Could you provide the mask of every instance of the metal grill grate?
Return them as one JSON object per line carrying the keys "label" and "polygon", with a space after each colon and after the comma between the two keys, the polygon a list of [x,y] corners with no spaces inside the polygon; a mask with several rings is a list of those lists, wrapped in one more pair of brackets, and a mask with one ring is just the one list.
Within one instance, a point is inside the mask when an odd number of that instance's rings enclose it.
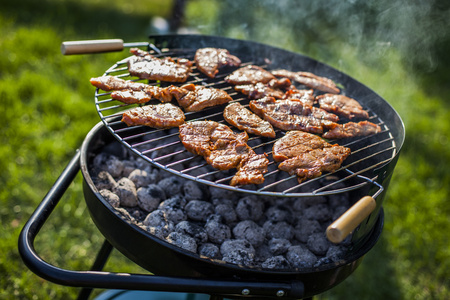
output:
{"label": "metal grill grate", "polygon": [[[341,168],[334,172],[325,174],[317,178],[311,179],[299,184],[296,177],[279,170],[271,155],[273,143],[285,134],[282,130],[276,130],[277,135],[275,139],[250,136],[248,143],[256,153],[267,153],[270,161],[264,184],[235,187],[228,184],[236,170],[220,171],[213,168],[206,163],[203,158],[189,153],[182,144],[178,136],[178,129],[155,129],[144,126],[127,127],[121,120],[122,112],[139,105],[127,105],[112,99],[109,92],[103,93],[97,89],[95,93],[95,103],[99,116],[107,128],[117,139],[140,157],[159,168],[185,178],[209,185],[230,190],[262,195],[274,196],[311,196],[326,195],[350,191],[372,183],[377,177],[376,171],[393,159],[397,152],[395,141],[390,130],[381,117],[376,114],[362,103],[363,107],[369,111],[370,121],[380,126],[383,130],[376,135],[343,140],[331,140],[330,143],[336,143],[350,148],[353,152],[344,162]],[[224,78],[237,68],[223,68],[214,79],[209,78],[199,72],[194,66],[188,81],[182,84],[192,83],[198,85],[223,89],[233,98],[233,102],[238,102],[247,107],[249,102],[246,96],[235,91],[232,86],[225,82]],[[197,120],[211,120],[224,123],[222,112],[225,105],[205,109],[199,112],[191,112],[185,113],[187,122]],[[153,85],[167,86],[171,84],[139,80],[130,76],[126,64],[128,58],[118,62],[106,71],[103,75],[113,75],[124,79],[147,83]],[[156,49],[152,44],[149,48],[151,54],[157,57],[169,56],[186,58],[193,60],[196,49]],[[274,69],[278,67],[265,60],[261,63],[245,59],[237,53],[243,62],[243,66],[253,64],[268,69]]]}

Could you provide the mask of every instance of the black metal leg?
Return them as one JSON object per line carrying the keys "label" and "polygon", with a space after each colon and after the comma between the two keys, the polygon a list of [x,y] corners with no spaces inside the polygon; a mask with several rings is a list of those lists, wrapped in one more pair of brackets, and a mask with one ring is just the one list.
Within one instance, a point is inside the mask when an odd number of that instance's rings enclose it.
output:
{"label": "black metal leg", "polygon": [[[90,270],[93,271],[101,271],[105,265],[112,251],[113,247],[106,239],[105,240]],[[79,294],[77,299],[80,300],[87,300],[92,292],[94,288],[82,288],[82,289]]]}

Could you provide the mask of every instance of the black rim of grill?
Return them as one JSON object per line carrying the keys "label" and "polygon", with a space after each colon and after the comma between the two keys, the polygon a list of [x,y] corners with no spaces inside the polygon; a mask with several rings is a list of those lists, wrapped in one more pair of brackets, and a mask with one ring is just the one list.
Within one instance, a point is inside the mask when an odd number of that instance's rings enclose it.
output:
{"label": "black rim of grill", "polygon": [[[380,133],[370,136],[341,140],[329,140],[334,143],[351,148],[352,152],[339,169],[332,173],[326,173],[319,177],[305,181],[299,184],[296,177],[279,170],[271,155],[271,149],[274,142],[283,136],[285,132],[275,128],[277,135],[275,139],[256,137],[251,134],[248,143],[256,153],[266,153],[270,162],[268,172],[264,174],[265,180],[264,184],[235,187],[228,184],[237,170],[223,171],[217,170],[208,165],[204,159],[188,152],[182,144],[178,136],[178,128],[166,129],[155,129],[144,126],[127,127],[121,120],[122,113],[127,110],[144,104],[124,104],[111,98],[110,93],[95,89],[95,105],[100,118],[110,132],[124,145],[144,160],[161,169],[190,180],[216,187],[234,191],[260,195],[286,197],[320,196],[346,192],[357,189],[370,184],[374,184],[378,176],[376,171],[390,162],[396,155],[398,151],[394,138],[387,124],[372,110],[361,103],[369,112],[369,121],[379,125],[383,129]],[[222,68],[216,78],[211,79],[200,73],[194,65],[190,76],[186,82],[173,85],[181,85],[190,83],[223,89],[229,93],[234,102],[238,102],[247,107],[249,100],[245,95],[235,91],[233,87],[224,81],[224,78],[237,68]],[[130,76],[127,67],[127,57],[111,66],[103,75],[112,75],[123,79],[146,83],[152,85],[168,86],[172,83],[157,82],[138,79]],[[213,120],[229,125],[234,131],[238,130],[225,122],[222,116],[222,112],[225,105],[205,109],[199,112],[191,112],[185,113],[187,122],[197,120]],[[159,49],[150,43],[148,47],[150,53],[156,57],[162,57],[166,56],[187,58],[193,60],[196,49],[184,48],[167,48]],[[237,53],[231,53],[240,57],[243,62],[242,66],[253,64],[270,70],[278,68],[264,60],[260,63],[244,59]],[[152,99],[151,104],[160,103]]]}

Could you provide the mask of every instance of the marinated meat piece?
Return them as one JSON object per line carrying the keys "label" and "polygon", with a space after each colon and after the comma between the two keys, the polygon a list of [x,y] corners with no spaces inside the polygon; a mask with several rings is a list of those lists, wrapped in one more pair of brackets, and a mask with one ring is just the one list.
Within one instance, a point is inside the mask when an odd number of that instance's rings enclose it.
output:
{"label": "marinated meat piece", "polygon": [[233,177],[230,182],[230,185],[235,186],[239,185],[256,184],[261,184],[264,182],[264,178],[263,174],[267,172],[267,167],[269,162],[265,154],[252,154],[250,155],[246,155],[240,162],[238,167],[238,172]]}
{"label": "marinated meat piece", "polygon": [[275,132],[272,126],[269,122],[263,120],[240,104],[238,103],[232,103],[227,106],[224,110],[223,115],[225,120],[232,125],[241,130],[243,130],[249,133],[262,136],[275,138]]}
{"label": "marinated meat piece", "polygon": [[299,83],[307,86],[311,88],[315,89],[329,93],[333,93],[336,94],[340,92],[339,88],[336,85],[331,79],[325,77],[321,77],[309,72],[295,72],[283,69],[279,70],[272,71],[271,73],[277,77],[286,77]]}
{"label": "marinated meat piece", "polygon": [[184,123],[185,118],[184,114],[180,108],[169,103],[163,103],[165,104],[150,105],[139,107],[134,108],[124,113],[122,118],[122,122],[125,122],[128,126],[143,125],[155,128],[165,128],[176,127]]}
{"label": "marinated meat piece", "polygon": [[251,84],[255,84],[259,82],[265,84],[276,78],[275,76],[268,71],[258,66],[253,65],[249,65],[236,70],[228,75],[225,79],[228,83],[236,85]]}
{"label": "marinated meat piece", "polygon": [[367,111],[363,110],[362,106],[354,99],[343,95],[329,94],[325,94],[317,97],[318,102],[321,108],[325,110],[350,119],[357,118],[369,119],[369,115]]}
{"label": "marinated meat piece", "polygon": [[152,99],[152,95],[145,93],[147,92],[141,91],[126,90],[123,90],[119,91],[113,91],[111,94],[111,98],[122,102],[126,104],[145,103],[151,100]]}
{"label": "marinated meat piece", "polygon": [[142,83],[136,82],[129,80],[124,80],[120,78],[113,76],[100,76],[102,77],[91,78],[90,83],[94,86],[105,91],[119,90],[130,89],[135,91],[139,91],[143,89],[149,85]]}
{"label": "marinated meat piece", "polygon": [[263,118],[274,126],[283,130],[300,130],[312,133],[323,133],[324,128],[331,129],[338,125],[336,122],[339,118],[337,116],[326,112],[318,108],[303,104],[300,100],[295,99],[281,100],[276,100],[271,97],[266,97],[262,99],[250,101],[250,109],[258,115]]}
{"label": "marinated meat piece", "polygon": [[313,94],[314,92],[312,89],[308,90],[289,89],[283,96],[282,99],[297,99],[301,101],[303,103],[307,105],[313,106],[315,102],[315,98]]}
{"label": "marinated meat piece", "polygon": [[199,70],[210,78],[214,78],[217,73],[219,72],[218,69],[224,66],[240,66],[241,62],[239,58],[235,56],[230,54],[227,49],[211,48],[202,48],[197,50],[195,56],[194,60],[196,65]]}
{"label": "marinated meat piece", "polygon": [[111,92],[111,98],[122,102],[128,104],[141,103],[145,103],[149,101],[154,98],[159,100],[164,103],[165,102],[169,102],[172,100],[172,96],[169,92],[169,88],[163,88],[156,86],[147,85],[141,90],[134,90],[128,89]]}
{"label": "marinated meat piece", "polygon": [[204,157],[210,156],[211,152],[217,148],[215,144],[220,143],[230,144],[234,142],[240,144],[246,144],[249,136],[244,132],[236,135],[228,126],[212,121],[194,121],[181,125],[179,129],[180,133],[180,138],[183,144],[188,151],[194,154],[200,155]]}
{"label": "marinated meat piece", "polygon": [[246,143],[248,139],[248,135],[244,132],[237,134],[232,131],[228,126],[212,121],[195,121],[183,124],[179,127],[180,139],[187,150],[192,153],[203,156],[210,165],[220,170],[227,170],[233,168],[237,168],[238,172],[231,182],[232,185],[248,184],[253,183],[260,184],[264,179],[262,174],[267,172],[268,158],[264,159],[253,151]]}
{"label": "marinated meat piece", "polygon": [[191,69],[189,63],[179,63],[169,57],[161,58],[157,58],[144,51],[137,49],[132,49],[131,52],[136,55],[132,57],[127,61],[129,71],[132,76],[136,76],[142,79],[157,80],[169,82],[185,82],[190,74]]}
{"label": "marinated meat piece", "polygon": [[285,94],[285,90],[291,87],[291,81],[287,78],[278,80],[274,79],[270,81],[270,82],[266,84],[259,82],[255,84],[251,84],[237,85],[235,86],[235,90],[247,95],[249,99],[260,99],[267,96],[273,97],[277,99],[283,98]]}
{"label": "marinated meat piece", "polygon": [[169,89],[170,94],[175,97],[179,104],[181,106],[188,112],[194,112],[199,111],[207,107],[219,105],[230,102],[232,99],[225,91],[218,89],[213,88],[209,88],[202,86],[191,84],[187,84],[180,87],[172,86]]}
{"label": "marinated meat piece", "polygon": [[368,121],[362,121],[357,123],[353,122],[349,122],[344,124],[339,124],[334,128],[327,132],[322,135],[325,138],[331,139],[335,139],[350,138],[360,136],[366,136],[374,134],[381,132],[381,127],[376,124],[372,123]]}
{"label": "marinated meat piece", "polygon": [[297,175],[298,182],[300,183],[307,179],[318,177],[325,171],[332,172],[338,169],[349,153],[344,147],[338,146],[334,147],[321,149],[315,149],[292,158],[280,163],[279,169],[287,172],[291,175]]}
{"label": "marinated meat piece", "polygon": [[273,146],[272,153],[274,160],[278,162],[291,158],[314,149],[320,149],[332,146],[319,136],[301,131],[288,131],[284,136],[275,142]]}
{"label": "marinated meat piece", "polygon": [[283,171],[287,172],[291,175],[297,175],[298,182],[300,183],[306,180],[320,176],[324,172],[333,172],[340,168],[342,163],[350,154],[350,149],[342,146],[334,145],[333,146],[321,149],[314,149],[308,152],[296,156],[286,160],[279,164],[278,168]]}

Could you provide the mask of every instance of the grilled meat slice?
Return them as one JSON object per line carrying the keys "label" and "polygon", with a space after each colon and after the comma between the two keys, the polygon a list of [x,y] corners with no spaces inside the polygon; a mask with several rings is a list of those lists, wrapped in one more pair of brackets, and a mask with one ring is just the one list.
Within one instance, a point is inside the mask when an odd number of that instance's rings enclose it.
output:
{"label": "grilled meat slice", "polygon": [[196,112],[208,107],[219,105],[230,102],[232,99],[225,91],[218,89],[213,88],[209,88],[202,86],[191,84],[187,84],[180,87],[173,86],[169,87],[169,91],[171,95],[175,97],[181,107],[182,107],[188,112]]}
{"label": "grilled meat slice", "polygon": [[169,57],[161,58],[157,58],[144,51],[137,49],[131,49],[131,52],[136,55],[132,57],[127,61],[129,71],[132,76],[136,76],[142,79],[157,80],[169,82],[185,82],[190,74],[191,68],[191,64],[184,61],[180,63]]}
{"label": "grilled meat slice", "polygon": [[145,103],[149,101],[154,98],[164,103],[172,101],[172,96],[170,93],[168,88],[163,88],[156,86],[147,85],[141,90],[134,90],[128,89],[111,92],[111,98],[122,102],[128,104],[141,103]]}
{"label": "grilled meat slice", "polygon": [[343,95],[329,94],[325,94],[317,97],[318,102],[321,108],[325,110],[350,119],[357,118],[369,119],[369,115],[367,111],[363,110],[362,106],[354,99]]}
{"label": "grilled meat slice", "polygon": [[263,174],[267,172],[267,168],[269,162],[265,154],[259,154],[261,155],[251,153],[250,155],[247,155],[242,158],[238,167],[238,172],[233,177],[230,182],[230,185],[235,186],[239,185],[256,184],[261,184],[264,182],[264,178]]}
{"label": "grilled meat slice", "polygon": [[320,109],[304,104],[299,100],[295,99],[281,100],[276,100],[272,97],[266,97],[262,99],[250,101],[250,109],[258,115],[263,118],[274,126],[283,130],[300,130],[312,133],[322,133],[325,128],[333,128],[337,125],[338,117]]}
{"label": "grilled meat slice", "polygon": [[230,54],[227,49],[213,48],[202,48],[197,50],[195,56],[194,60],[196,65],[199,70],[210,78],[214,78],[219,71],[218,69],[224,66],[240,66],[241,62],[239,58],[235,56]]}
{"label": "grilled meat slice", "polygon": [[336,94],[340,92],[339,88],[336,85],[331,79],[325,77],[321,77],[309,72],[295,72],[283,69],[275,70],[271,73],[277,77],[285,77],[295,81],[311,88],[319,90],[324,92]]}
{"label": "grilled meat slice", "polygon": [[238,176],[232,179],[231,184],[235,185],[255,183],[261,183],[264,179],[262,174],[267,172],[268,158],[264,159],[253,151],[246,143],[248,139],[248,135],[244,132],[237,134],[232,131],[228,126],[212,121],[195,121],[183,124],[179,127],[180,139],[187,150],[192,153],[203,156],[209,165],[220,170],[226,170],[234,168],[238,168]]}
{"label": "grilled meat slice", "polygon": [[350,154],[350,149],[342,146],[334,145],[333,146],[321,149],[314,149],[286,160],[279,164],[278,168],[283,171],[287,172],[291,175],[297,175],[298,182],[300,183],[306,180],[320,176],[324,172],[333,172],[340,168],[342,163]]}
{"label": "grilled meat slice", "polygon": [[288,90],[281,99],[297,99],[301,101],[303,103],[307,105],[313,106],[314,105],[316,101],[314,95],[313,96],[314,91],[311,89],[307,90],[303,90],[295,89],[296,88]]}
{"label": "grilled meat slice", "polygon": [[260,99],[267,96],[273,97],[277,99],[283,98],[285,94],[285,90],[289,89],[291,86],[291,82],[288,78],[284,78],[279,80],[275,79],[272,80],[266,84],[259,82],[255,84],[248,84],[236,85],[235,90],[247,95],[249,99]]}
{"label": "grilled meat slice", "polygon": [[314,149],[320,149],[325,148],[333,146],[328,143],[323,139],[316,135],[308,133],[301,131],[288,131],[285,135],[274,143],[272,151],[273,158],[277,162],[283,161]]}
{"label": "grilled meat slice", "polygon": [[249,136],[244,132],[238,134],[234,133],[229,127],[220,123],[212,121],[195,121],[186,123],[180,126],[179,131],[181,141],[187,150],[192,153],[205,157],[209,156],[212,151],[218,148],[214,145],[218,142],[221,143],[230,144],[234,142],[241,144],[246,144]]}
{"label": "grilled meat slice", "polygon": [[275,76],[268,71],[258,66],[253,65],[249,65],[236,70],[224,78],[228,83],[236,85],[251,84],[255,84],[259,82],[265,84],[276,78]]}
{"label": "grilled meat slice", "polygon": [[275,132],[272,126],[269,122],[263,120],[259,117],[243,106],[239,103],[235,102],[236,103],[229,104],[224,110],[223,115],[225,120],[232,125],[241,130],[243,130],[249,133],[262,136],[275,138]]}
{"label": "grilled meat slice", "polygon": [[381,132],[381,127],[376,124],[372,123],[368,121],[362,121],[357,123],[353,122],[349,122],[344,124],[339,124],[335,127],[328,131],[322,135],[325,138],[331,139],[335,139],[350,138],[360,136],[366,136],[374,134]]}
{"label": "grilled meat slice", "polygon": [[185,118],[184,114],[180,108],[169,103],[163,103],[165,104],[150,105],[139,107],[134,108],[124,113],[122,118],[122,122],[125,122],[128,126],[143,125],[155,128],[166,128],[175,127],[179,126],[184,123]]}
{"label": "grilled meat slice", "polygon": [[124,80],[120,78],[113,76],[103,76],[90,79],[90,83],[94,86],[105,91],[121,90],[130,89],[135,91],[139,91],[143,89],[148,86],[147,84],[136,82],[129,80]]}

